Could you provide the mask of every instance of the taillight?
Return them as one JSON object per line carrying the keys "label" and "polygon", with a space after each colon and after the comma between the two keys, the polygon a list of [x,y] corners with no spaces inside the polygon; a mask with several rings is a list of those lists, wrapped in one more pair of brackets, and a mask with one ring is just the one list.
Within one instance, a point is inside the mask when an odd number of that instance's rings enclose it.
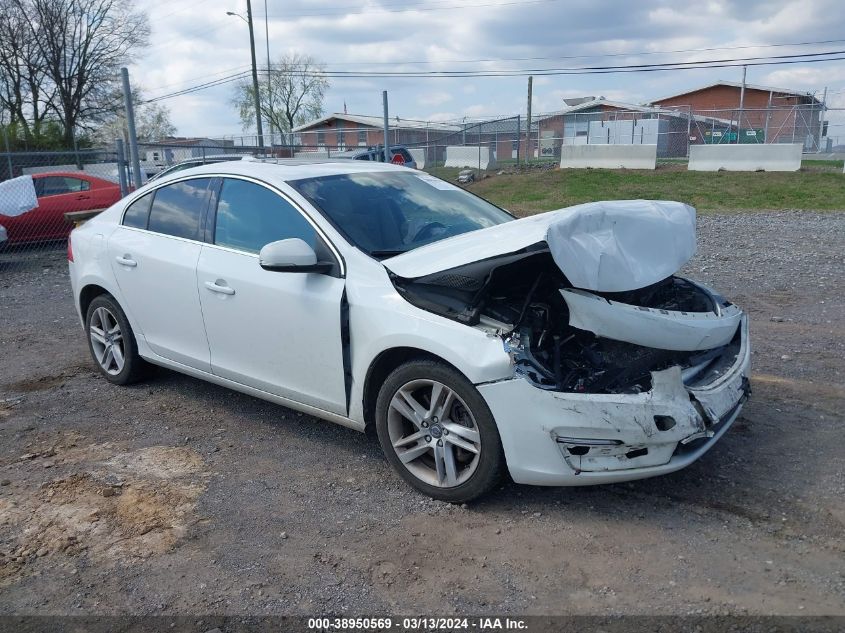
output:
{"label": "taillight", "polygon": [[73,253],[71,236],[68,236],[67,247],[67,258],[69,262],[73,262],[74,260]]}

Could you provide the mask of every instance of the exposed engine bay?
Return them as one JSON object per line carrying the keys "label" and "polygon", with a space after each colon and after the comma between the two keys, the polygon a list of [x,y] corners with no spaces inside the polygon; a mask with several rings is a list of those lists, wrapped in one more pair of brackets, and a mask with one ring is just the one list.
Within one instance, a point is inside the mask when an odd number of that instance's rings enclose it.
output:
{"label": "exposed engine bay", "polygon": [[511,356],[516,372],[541,389],[580,393],[637,393],[651,390],[651,373],[679,365],[687,382],[724,364],[724,356],[736,356],[739,348],[741,310],[695,282],[672,275],[643,288],[621,292],[588,292],[574,287],[559,268],[545,244],[540,243],[519,251],[413,279],[390,275],[396,288],[409,302],[421,308],[486,331],[489,335],[501,337],[505,351]]}

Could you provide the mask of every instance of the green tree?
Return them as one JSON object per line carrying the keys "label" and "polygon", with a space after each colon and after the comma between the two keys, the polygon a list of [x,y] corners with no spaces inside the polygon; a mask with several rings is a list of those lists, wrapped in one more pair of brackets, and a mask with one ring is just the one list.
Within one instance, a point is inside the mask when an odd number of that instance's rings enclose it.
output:
{"label": "green tree", "polygon": [[[136,135],[139,142],[158,142],[167,137],[174,136],[177,130],[170,118],[170,111],[166,106],[155,103],[143,103],[142,92],[136,89],[133,93]],[[102,123],[94,132],[93,136],[96,141],[103,145],[111,146],[115,139],[121,138],[128,143],[128,131],[126,122],[125,109],[120,108],[113,116]]]}
{"label": "green tree", "polygon": [[[262,118],[278,131],[290,132],[293,127],[322,116],[324,97],[331,84],[324,74],[326,68],[311,56],[294,53],[282,57],[272,65],[268,73],[261,73],[259,84],[259,99]],[[236,85],[233,103],[238,110],[244,130],[256,129],[253,83],[251,79],[243,80]]]}

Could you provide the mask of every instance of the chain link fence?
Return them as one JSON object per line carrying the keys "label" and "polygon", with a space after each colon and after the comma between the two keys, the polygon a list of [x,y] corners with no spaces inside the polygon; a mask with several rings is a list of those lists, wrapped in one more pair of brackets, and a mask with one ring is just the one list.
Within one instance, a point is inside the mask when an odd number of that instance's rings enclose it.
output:
{"label": "chain link fence", "polygon": [[[453,179],[457,173],[449,168],[483,171],[510,170],[526,166],[552,168],[560,163],[562,146],[600,144],[622,145],[641,144],[657,145],[658,162],[683,164],[694,144],[800,143],[806,155],[838,156],[845,138],[844,110],[804,107],[695,110],[689,107],[663,108],[641,107],[626,109],[600,104],[585,109],[536,114],[529,125],[523,116],[430,122],[396,118],[390,120],[389,145],[404,147],[419,167]],[[284,159],[333,158],[374,160],[384,146],[384,129],[376,125],[348,127],[337,121],[332,125],[285,134],[266,134],[261,148],[255,135],[213,139],[176,139],[167,143],[142,143],[138,145],[140,180],[136,178],[122,141],[109,148],[45,152],[27,151],[0,151],[0,268],[39,259],[45,253],[63,249],[73,223],[107,207],[138,186],[164,173],[200,164],[250,156]],[[28,187],[32,205],[18,199]]]}
{"label": "chain link fence", "polygon": [[[562,146],[593,144],[628,145],[635,144],[656,145],[659,162],[681,162],[688,157],[690,146],[698,144],[757,144],[799,143],[807,154],[834,151],[845,138],[845,110],[807,106],[703,110],[685,106],[666,108],[645,106],[625,108],[599,103],[587,108],[535,114],[529,124],[523,116],[494,117],[481,120],[422,121],[395,117],[389,121],[389,144],[408,147],[420,168],[433,169],[465,163],[465,167],[507,169],[517,164],[534,163],[559,163]],[[334,120],[290,134],[265,135],[269,153],[278,156],[334,157],[370,147],[384,146],[383,127],[375,125],[351,126],[338,114]],[[256,136],[235,136],[228,139],[236,146],[256,146]],[[479,152],[464,152],[453,148],[479,148]],[[830,113],[835,121],[825,120]]]}

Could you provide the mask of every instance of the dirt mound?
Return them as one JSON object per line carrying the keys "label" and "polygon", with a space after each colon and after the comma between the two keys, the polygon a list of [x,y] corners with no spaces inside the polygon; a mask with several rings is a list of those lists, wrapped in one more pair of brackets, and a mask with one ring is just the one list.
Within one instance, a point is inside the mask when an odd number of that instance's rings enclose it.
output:
{"label": "dirt mound", "polygon": [[[0,549],[0,584],[8,584],[20,575],[29,573],[39,557],[63,557],[54,564],[70,563],[70,558],[82,556],[101,565],[116,564],[161,553],[174,545],[196,519],[194,512],[196,501],[206,488],[207,473],[202,458],[191,449],[156,446],[109,456],[105,460],[79,464],[85,470],[46,483],[31,491],[23,491],[12,500],[0,499],[0,526],[7,537]],[[89,456],[101,456],[102,446],[90,446]]]}

